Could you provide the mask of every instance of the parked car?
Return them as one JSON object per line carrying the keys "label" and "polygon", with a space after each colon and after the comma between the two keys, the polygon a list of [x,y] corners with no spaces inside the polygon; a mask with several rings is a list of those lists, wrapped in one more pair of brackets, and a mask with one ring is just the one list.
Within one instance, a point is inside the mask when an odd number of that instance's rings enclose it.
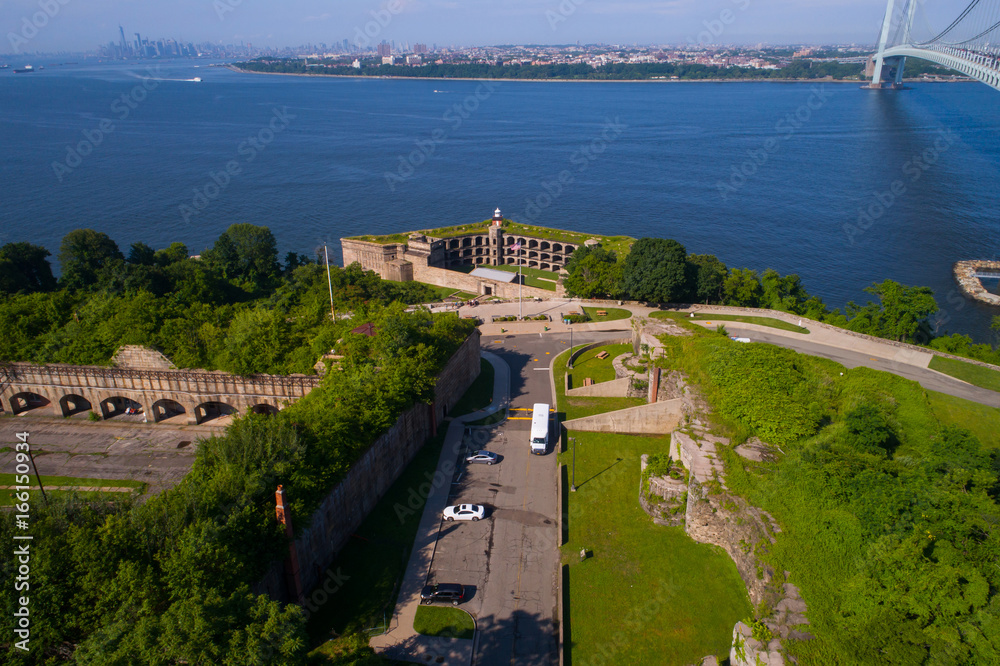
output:
{"label": "parked car", "polygon": [[446,521],[465,520],[477,521],[485,517],[485,509],[482,505],[466,504],[449,506],[443,511],[443,516]]}
{"label": "parked car", "polygon": [[480,450],[474,452],[466,458],[466,463],[477,464],[483,464],[492,465],[498,462],[498,454],[484,450]]}
{"label": "parked car", "polygon": [[430,604],[436,602],[449,602],[457,606],[465,597],[465,589],[463,585],[446,583],[425,586],[422,590],[421,595],[421,604]]}

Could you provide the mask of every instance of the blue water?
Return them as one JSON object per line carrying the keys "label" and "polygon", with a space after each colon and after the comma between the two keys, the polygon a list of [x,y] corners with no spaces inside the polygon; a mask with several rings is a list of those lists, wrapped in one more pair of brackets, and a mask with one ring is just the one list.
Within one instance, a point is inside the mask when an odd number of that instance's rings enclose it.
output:
{"label": "blue water", "polygon": [[[29,75],[0,71],[0,174],[3,178],[0,241],[29,240],[56,252],[62,235],[84,225],[110,233],[123,249],[139,239],[159,248],[179,240],[198,253],[233,221],[271,226],[284,250],[311,252],[326,241],[339,259],[339,237],[481,221],[498,206],[511,219],[587,232],[675,237],[693,253],[714,253],[729,265],[799,273],[808,289],[834,306],[866,299],[863,287],[885,278],[933,287],[943,308],[942,327],[987,340],[989,317],[1000,312],[961,299],[950,272],[954,260],[997,257],[1000,246],[1000,94],[982,84],[918,84],[910,91],[876,94],[853,85],[753,83],[603,83],[356,80],[250,75],[180,61],[160,63],[103,64],[53,67]],[[89,149],[87,156],[67,157],[69,147]],[[861,208],[875,215],[860,220]]]}

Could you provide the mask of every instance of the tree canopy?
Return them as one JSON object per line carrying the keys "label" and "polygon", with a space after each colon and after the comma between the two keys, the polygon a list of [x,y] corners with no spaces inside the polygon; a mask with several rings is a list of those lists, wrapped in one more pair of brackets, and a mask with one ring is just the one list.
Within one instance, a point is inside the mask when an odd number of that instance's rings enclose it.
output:
{"label": "tree canopy", "polygon": [[26,242],[12,242],[0,247],[0,295],[25,294],[53,289],[56,285],[49,260],[50,252],[43,247]]}
{"label": "tree canopy", "polygon": [[633,244],[622,270],[622,289],[636,300],[658,303],[678,302],[687,294],[687,258],[685,248],[675,240],[656,238],[641,238]]}
{"label": "tree canopy", "polygon": [[63,239],[60,247],[59,258],[62,272],[61,281],[68,289],[80,289],[90,287],[96,284],[102,271],[113,267],[108,265],[124,261],[124,257],[118,246],[107,234],[89,229],[80,229],[69,232]]}

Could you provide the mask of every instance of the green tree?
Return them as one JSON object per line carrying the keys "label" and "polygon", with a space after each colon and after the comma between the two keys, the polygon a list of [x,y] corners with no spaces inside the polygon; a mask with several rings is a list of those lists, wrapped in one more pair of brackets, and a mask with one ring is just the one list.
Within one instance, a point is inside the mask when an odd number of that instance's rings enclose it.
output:
{"label": "green tree", "polygon": [[725,305],[754,308],[760,307],[762,292],[762,287],[756,271],[749,269],[744,268],[732,270],[723,285],[724,301]]}
{"label": "green tree", "polygon": [[[568,276],[565,280],[566,289],[570,294],[584,298],[617,298],[621,293],[622,267],[613,251],[608,251],[599,245],[592,248],[583,247],[575,251],[567,265]],[[586,250],[580,259],[576,256],[582,250]]]}
{"label": "green tree", "polygon": [[26,242],[6,243],[0,250],[0,294],[28,293],[51,290],[57,285],[52,273],[51,265],[47,259],[50,255],[49,251],[43,247]]}
{"label": "green tree", "polygon": [[880,283],[876,283],[864,290],[879,297],[879,303],[870,301],[864,306],[859,306],[852,302],[847,303],[847,310],[850,317],[848,328],[855,331],[893,340],[928,343],[932,338],[931,330],[928,318],[939,310],[931,289],[926,287],[909,287],[888,279]]}
{"label": "green tree", "polygon": [[131,245],[127,260],[129,264],[152,266],[154,263],[155,252],[152,247],[142,242],[136,242]]}
{"label": "green tree", "polygon": [[155,261],[158,266],[167,266],[171,264],[187,260],[188,258],[188,250],[185,244],[178,242],[174,242],[167,248],[159,250],[155,252]]}
{"label": "green tree", "polygon": [[674,302],[685,296],[687,272],[686,268],[687,264],[686,249],[673,239],[641,238],[634,243],[624,263],[622,271],[622,290],[630,299],[658,303]]}
{"label": "green tree", "polygon": [[762,307],[798,314],[803,314],[806,308],[804,306],[809,297],[802,285],[799,276],[794,274],[783,276],[773,269],[767,269],[760,278],[762,292],[761,299]]}
{"label": "green tree", "polygon": [[276,241],[270,230],[266,227],[243,223],[231,225],[216,241],[212,248],[205,252],[205,260],[221,269],[223,276],[228,279],[247,284],[254,290],[264,289],[272,284],[280,273]]}
{"label": "green tree", "polygon": [[707,304],[714,302],[721,302],[723,298],[723,287],[728,271],[727,266],[713,255],[696,255],[689,255],[688,260],[694,267],[693,282],[691,289],[692,296],[698,301]]}
{"label": "green tree", "polygon": [[107,234],[89,229],[78,229],[68,233],[62,240],[58,257],[62,270],[62,282],[69,289],[87,288],[97,283],[101,269],[108,268],[110,263],[124,262],[124,257],[117,245]]}

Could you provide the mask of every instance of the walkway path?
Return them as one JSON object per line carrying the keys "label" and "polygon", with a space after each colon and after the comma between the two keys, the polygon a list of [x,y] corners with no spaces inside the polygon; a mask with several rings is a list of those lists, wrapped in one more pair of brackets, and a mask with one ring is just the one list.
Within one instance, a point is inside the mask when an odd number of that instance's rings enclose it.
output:
{"label": "walkway path", "polygon": [[469,666],[472,662],[475,640],[423,636],[414,632],[414,619],[420,603],[420,593],[426,581],[437,543],[443,509],[447,506],[454,469],[454,463],[462,449],[465,424],[479,420],[507,407],[509,400],[510,372],[508,365],[496,355],[482,350],[481,355],[494,367],[493,399],[488,407],[451,420],[438,463],[438,472],[427,499],[402,584],[389,631],[370,640],[371,647],[380,654],[395,659],[456,666]]}
{"label": "walkway path", "polygon": [[[849,331],[787,313],[766,310],[752,311],[742,308],[694,305],[669,311],[696,315],[694,322],[712,326],[723,322],[731,333],[740,332],[754,340],[786,347],[808,354],[829,358],[850,367],[864,366],[893,373],[918,382],[925,388],[991,406],[1000,406],[1000,393],[977,387],[928,367],[935,354],[931,351]],[[554,322],[508,322],[501,324],[486,324],[480,327],[484,338],[514,334],[549,333],[564,335],[571,329],[576,333],[603,331],[631,331],[631,322],[624,320],[568,325],[562,323],[558,314],[586,306],[619,307],[630,311],[635,316],[648,316],[659,309],[634,304],[610,305],[606,302],[592,302],[575,299],[553,299],[540,302],[524,301],[523,315],[550,314]],[[760,325],[729,321],[709,323],[713,314],[736,314],[775,318],[810,329],[808,334],[803,334]],[[475,308],[464,307],[460,311],[461,316],[476,315],[486,320],[493,315],[509,315],[518,311],[518,303],[480,305]]]}

